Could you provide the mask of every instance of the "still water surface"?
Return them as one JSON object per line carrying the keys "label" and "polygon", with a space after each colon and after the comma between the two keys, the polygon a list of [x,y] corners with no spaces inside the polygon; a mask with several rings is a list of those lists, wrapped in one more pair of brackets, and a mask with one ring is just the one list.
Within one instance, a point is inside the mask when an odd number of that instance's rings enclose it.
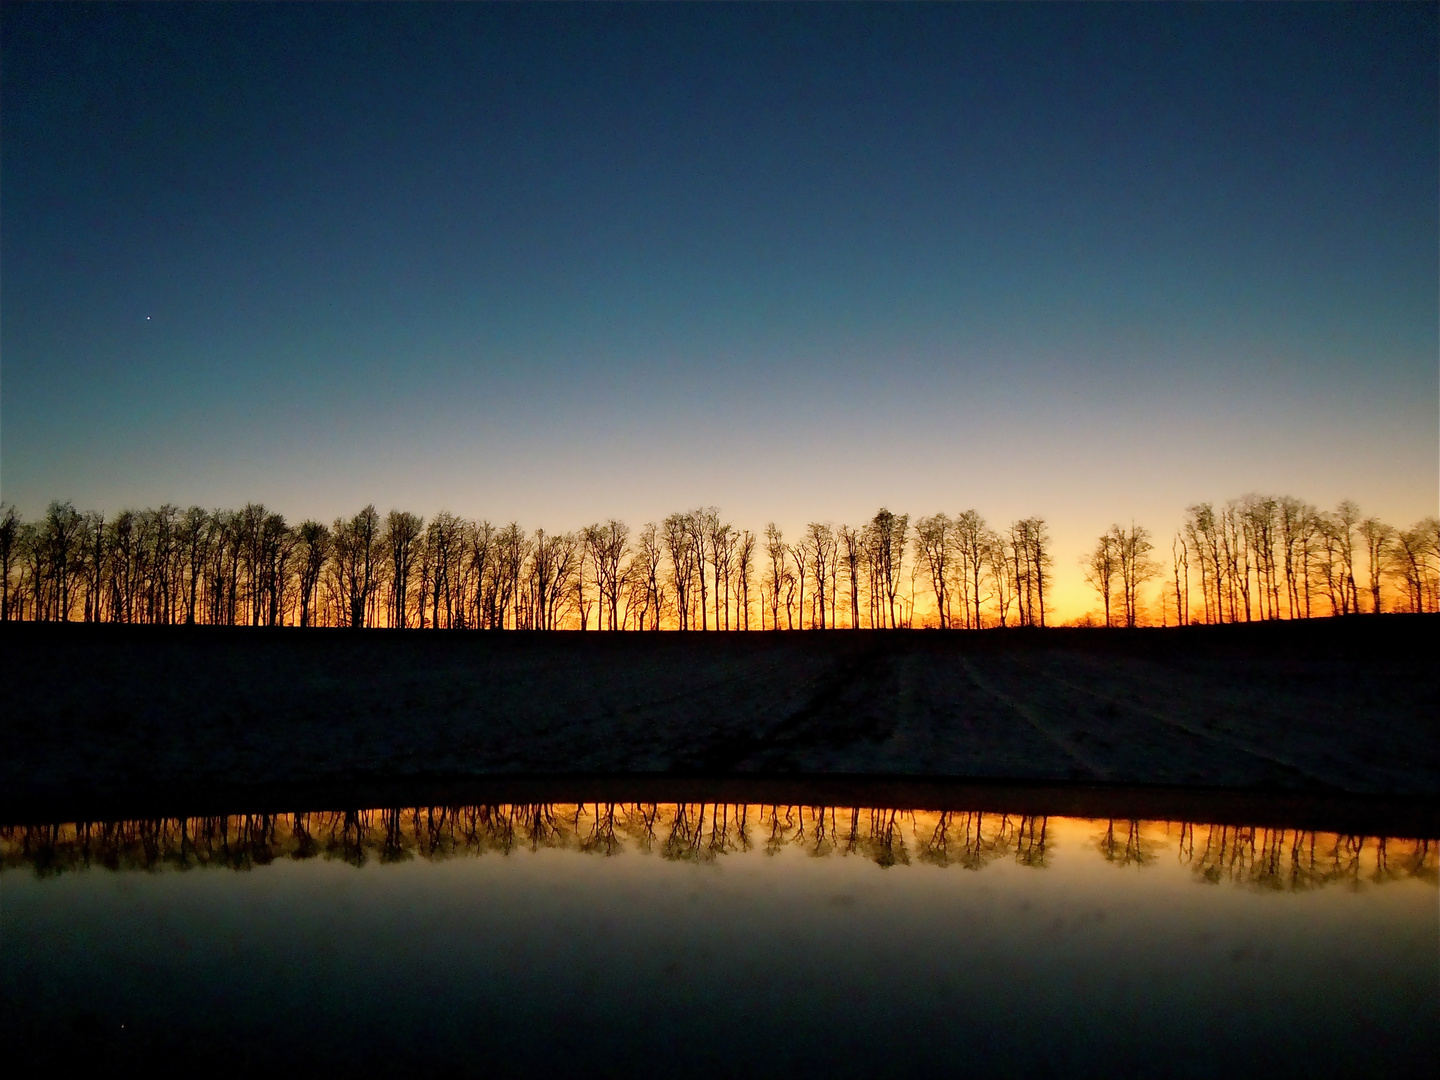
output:
{"label": "still water surface", "polygon": [[86,1053],[159,1071],[195,1057],[244,1069],[306,1064],[314,1069],[507,1075],[1171,1075],[1260,1072],[1371,1075],[1433,1064],[1440,1044],[1440,929],[1436,842],[1217,826],[843,808],[588,803],[241,817],[0,829],[0,985],[10,1043],[24,1056]]}

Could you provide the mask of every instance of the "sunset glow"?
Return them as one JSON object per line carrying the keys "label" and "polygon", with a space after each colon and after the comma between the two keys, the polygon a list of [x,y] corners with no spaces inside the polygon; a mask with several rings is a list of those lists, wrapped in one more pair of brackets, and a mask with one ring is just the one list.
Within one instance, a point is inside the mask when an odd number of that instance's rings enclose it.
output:
{"label": "sunset glow", "polygon": [[11,1073],[161,1076],[171,1067],[235,1075],[910,1078],[1424,1074],[1440,1055],[1440,740],[1440,0],[1326,3],[86,3],[4,0],[0,22],[0,1005]]}
{"label": "sunset glow", "polygon": [[17,4],[5,12],[3,498],[33,521],[56,499],[112,516],[129,507],[267,505],[294,522],[347,517],[364,505],[570,531],[613,516],[638,527],[696,505],[718,505],[738,526],[798,535],[809,521],[860,524],[882,506],[914,517],[975,507],[995,526],[1039,515],[1054,536],[1056,622],[1096,610],[1077,565],[1103,529],[1136,520],[1166,546],[1190,505],[1258,492],[1295,493],[1327,511],[1347,497],[1398,529],[1437,513],[1440,433],[1435,12],[1421,6],[1091,9],[1062,7],[563,9],[296,7],[82,9]]}

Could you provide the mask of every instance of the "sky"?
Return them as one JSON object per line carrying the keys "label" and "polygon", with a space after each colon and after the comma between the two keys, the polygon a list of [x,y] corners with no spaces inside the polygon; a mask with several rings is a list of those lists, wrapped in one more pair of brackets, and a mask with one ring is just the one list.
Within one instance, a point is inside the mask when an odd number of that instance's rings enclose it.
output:
{"label": "sky", "polygon": [[1140,522],[1167,542],[1189,504],[1259,492],[1298,495],[1326,507],[1345,497],[1398,526],[1437,512],[1440,489],[1440,9],[1436,5],[950,6],[6,5],[0,21],[0,496],[31,518],[56,498],[90,509],[260,501],[293,519],[347,516],[366,504],[566,530],[614,515],[633,524],[711,503],[742,528],[864,521],[881,506],[915,515],[977,509],[995,525],[1039,514],[1053,532],[1061,616],[1090,607],[1077,560],[1109,524]]}

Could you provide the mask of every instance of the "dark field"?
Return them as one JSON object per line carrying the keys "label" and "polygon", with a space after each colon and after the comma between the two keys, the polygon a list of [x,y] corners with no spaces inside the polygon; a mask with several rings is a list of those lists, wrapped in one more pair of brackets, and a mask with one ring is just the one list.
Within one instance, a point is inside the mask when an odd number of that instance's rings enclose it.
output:
{"label": "dark field", "polygon": [[801,775],[824,797],[878,798],[906,777],[915,782],[889,800],[947,802],[946,791],[1028,792],[1062,812],[1118,813],[1138,785],[1173,801],[1198,788],[1300,808],[1337,797],[1355,807],[1392,801],[1433,814],[1440,795],[1440,621],[1432,616],[1384,616],[1296,623],[1133,631],[829,632],[710,634],[515,633],[132,627],[12,623],[0,629],[5,754],[0,760],[0,819],[10,821],[242,809],[414,802],[428,790],[437,801],[475,801],[520,782],[538,798],[758,798],[773,781],[792,791]]}

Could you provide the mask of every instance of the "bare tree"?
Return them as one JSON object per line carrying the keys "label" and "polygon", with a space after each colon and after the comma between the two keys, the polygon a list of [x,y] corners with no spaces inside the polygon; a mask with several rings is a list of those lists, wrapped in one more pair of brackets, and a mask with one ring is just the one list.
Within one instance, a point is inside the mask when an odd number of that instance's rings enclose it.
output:
{"label": "bare tree", "polygon": [[632,559],[632,578],[637,584],[638,591],[637,596],[641,604],[637,629],[644,630],[646,615],[650,616],[652,629],[659,630],[661,626],[661,615],[665,597],[661,574],[665,551],[659,527],[651,521],[643,527],[637,538],[637,550]]}
{"label": "bare tree", "polygon": [[38,523],[25,522],[21,525],[17,542],[21,557],[20,579],[17,583],[17,605],[21,612],[16,617],[23,617],[23,611],[28,601],[31,620],[40,621],[47,619],[48,611],[45,594],[46,569],[47,563],[43,533]]}
{"label": "bare tree", "polygon": [[1355,574],[1355,561],[1354,538],[1355,529],[1361,520],[1361,512],[1357,503],[1349,499],[1339,502],[1332,519],[1338,541],[1338,553],[1341,560],[1343,576],[1341,582],[1343,595],[1341,607],[1342,613],[1353,613],[1359,611],[1358,590]]}
{"label": "bare tree", "polygon": [[524,617],[522,611],[521,582],[524,565],[529,556],[530,544],[517,522],[513,521],[497,531],[495,539],[495,585],[493,595],[494,610],[489,624],[495,628],[504,630],[507,618],[515,629],[521,628]]}
{"label": "bare tree", "polygon": [[1189,578],[1188,549],[1182,534],[1178,531],[1172,540],[1172,552],[1173,584],[1178,626],[1184,626],[1189,624],[1189,595],[1190,591]]}
{"label": "bare tree", "polygon": [[12,561],[16,561],[17,544],[20,534],[20,518],[14,505],[0,503],[0,621],[11,621],[11,581]]}
{"label": "bare tree", "polygon": [[[620,567],[628,546],[629,528],[622,522],[611,518],[604,525],[596,524],[587,527],[581,534],[585,550],[596,570],[597,591],[602,615],[608,615],[609,628],[613,630],[619,627],[619,607],[622,577]],[[587,617],[582,609],[581,618],[583,628]],[[597,627],[604,629],[603,621],[597,617]]]}
{"label": "bare tree", "polygon": [[1437,540],[1436,518],[1427,518],[1407,529],[1398,531],[1390,547],[1391,573],[1400,578],[1407,610],[1416,613],[1440,609],[1440,572],[1431,569],[1430,562],[1433,557],[1440,559],[1440,545]]}
{"label": "bare tree", "polygon": [[901,580],[906,537],[908,533],[909,515],[897,515],[882,507],[872,519],[867,528],[873,570],[871,575],[877,582],[889,628],[897,627],[896,602]]}
{"label": "bare tree", "polygon": [[305,627],[313,625],[316,591],[331,550],[331,535],[327,526],[313,520],[306,520],[297,527],[297,535],[300,551],[299,555],[300,575],[300,626]]}
{"label": "bare tree", "polygon": [[864,531],[842,525],[839,531],[840,553],[843,560],[850,589],[850,629],[858,629],[860,625],[860,611],[859,588],[860,571],[864,560]]}
{"label": "bare tree", "polygon": [[[815,595],[819,604],[812,604],[818,611],[812,611],[811,626],[815,627],[818,612],[819,629],[827,628],[827,586],[833,575],[838,558],[837,543],[832,525],[812,522],[807,525],[805,555],[810,563],[811,575],[815,583]],[[829,608],[831,622],[833,622],[833,602]]]}
{"label": "bare tree", "polygon": [[353,628],[365,627],[371,594],[376,584],[375,573],[379,551],[380,529],[379,516],[373,505],[369,505],[350,519],[337,519],[332,527],[332,546],[336,574],[335,581],[340,600],[348,615],[348,625]]}
{"label": "bare tree", "polygon": [[1317,540],[1312,557],[1328,600],[1331,615],[1341,615],[1349,612],[1349,592],[1345,582],[1344,563],[1342,553],[1343,544],[1338,524],[1332,514],[1323,514],[1317,529]]}
{"label": "bare tree", "polygon": [[715,626],[718,631],[721,627],[723,613],[724,629],[730,629],[729,610],[733,550],[737,535],[732,526],[719,520],[718,509],[711,506],[707,522],[709,553],[713,573]]}
{"label": "bare tree", "polygon": [[1245,554],[1245,571],[1248,582],[1250,573],[1254,573],[1259,614],[1262,619],[1279,618],[1279,598],[1281,582],[1275,555],[1275,547],[1281,528],[1278,520],[1280,508],[1278,500],[1273,497],[1250,494],[1241,499],[1239,510]]}
{"label": "bare tree", "polygon": [[783,539],[783,534],[773,521],[766,526],[766,551],[769,562],[769,574],[767,591],[770,602],[770,629],[779,630],[778,614],[781,593],[785,579],[789,576],[787,565],[788,548]]}
{"label": "bare tree", "polygon": [[499,588],[498,559],[498,530],[489,520],[480,520],[472,524],[468,534],[470,581],[474,624],[478,628],[499,630],[501,621],[497,601]]}
{"label": "bare tree", "polygon": [[985,559],[994,588],[998,624],[1002,629],[1008,626],[1011,611],[1016,601],[1017,587],[1006,539],[996,532],[987,531],[985,548]]}
{"label": "bare tree", "polygon": [[1101,597],[1106,627],[1113,625],[1111,612],[1113,592],[1113,584],[1118,568],[1118,560],[1112,532],[1107,532],[1098,538],[1095,548],[1082,561],[1086,582],[1092,586]]}
{"label": "bare tree", "polygon": [[740,532],[736,543],[735,568],[737,583],[739,610],[738,622],[740,629],[747,631],[751,629],[750,622],[750,584],[757,539],[755,535],[747,529]]}
{"label": "bare tree", "polygon": [[1119,557],[1118,567],[1121,583],[1124,611],[1125,625],[1132,628],[1137,625],[1139,608],[1138,593],[1140,585],[1160,573],[1160,567],[1150,556],[1153,546],[1149,529],[1132,523],[1128,531],[1117,525],[1112,527],[1111,534]]}
{"label": "bare tree", "polygon": [[1252,615],[1249,562],[1242,512],[1243,508],[1241,500],[1230,500],[1223,506],[1219,519],[1221,549],[1225,567],[1224,580],[1227,586],[1226,601],[1230,611],[1230,622],[1239,621],[1242,602],[1245,621],[1250,621]]}
{"label": "bare tree", "polygon": [[199,596],[198,591],[213,534],[210,525],[210,515],[200,506],[192,506],[186,510],[177,527],[177,542],[182,554],[185,577],[185,625],[194,625],[197,617]]}
{"label": "bare tree", "polygon": [[81,574],[85,587],[84,610],[84,621],[98,623],[106,620],[108,613],[105,597],[106,577],[109,559],[109,550],[105,517],[103,513],[90,511],[83,514],[80,546]]}
{"label": "bare tree", "polygon": [[530,562],[529,589],[533,614],[532,624],[535,629],[548,630],[558,629],[561,623],[566,602],[573,594],[573,585],[579,562],[580,540],[572,533],[546,535],[543,530],[537,530],[534,537]]}
{"label": "bare tree", "polygon": [[[663,522],[663,539],[671,569],[671,582],[674,589],[679,629],[685,630],[691,629],[691,592],[699,556],[695,548],[694,514],[670,514]],[[702,595],[702,612],[704,606]]]}
{"label": "bare tree", "polygon": [[[807,570],[807,552],[804,538],[798,542],[789,546],[788,553],[794,567],[794,572],[790,574],[790,580],[798,584],[797,623],[799,628],[804,630],[805,608],[805,584],[808,577]],[[787,625],[789,625],[789,612],[787,607]],[[814,619],[812,614],[811,627],[814,628]]]}
{"label": "bare tree", "polygon": [[1045,521],[1037,516],[1013,522],[1010,531],[1010,546],[1020,625],[1045,627],[1046,623],[1045,595],[1049,582],[1049,567],[1054,563],[1048,549],[1049,539]]}
{"label": "bare tree", "polygon": [[1370,516],[1360,523],[1359,532],[1365,542],[1367,555],[1368,587],[1371,597],[1371,612],[1377,614],[1382,611],[1381,584],[1382,576],[1390,560],[1390,550],[1396,534],[1396,529]]}
{"label": "bare tree", "polygon": [[987,598],[982,589],[992,562],[989,555],[997,538],[979,513],[972,509],[958,514],[952,525],[952,531],[960,588],[963,622],[966,627],[977,629],[983,625],[982,606]]}
{"label": "bare tree", "polygon": [[[1288,617],[1297,618],[1303,606],[1308,617],[1308,582],[1306,575],[1310,537],[1313,533],[1316,514],[1313,508],[1299,499],[1287,496],[1278,500],[1280,540]],[[1302,606],[1302,584],[1305,594]]]}
{"label": "bare tree", "polygon": [[261,524],[258,591],[262,597],[258,621],[261,625],[272,626],[283,625],[286,600],[293,571],[293,558],[296,547],[295,534],[288,526],[283,516],[277,513],[268,513]]}
{"label": "bare tree", "polygon": [[421,517],[406,511],[391,510],[387,516],[385,525],[384,546],[390,560],[390,625],[402,629],[408,627],[408,589],[414,574],[419,545],[424,523]]}
{"label": "bare tree", "polygon": [[940,629],[948,629],[950,625],[948,583],[951,571],[950,558],[955,539],[952,522],[943,512],[932,516],[920,518],[916,523],[914,542],[917,563],[926,569],[935,600]]}
{"label": "bare tree", "polygon": [[1202,594],[1206,623],[1224,622],[1222,600],[1224,566],[1220,554],[1219,528],[1212,503],[1205,502],[1186,507],[1187,518],[1184,528],[1191,550],[1195,552],[1199,563]]}
{"label": "bare tree", "polygon": [[[582,529],[580,533],[579,565],[576,577],[576,601],[579,614],[581,632],[587,631],[591,604],[585,596],[585,567],[587,559],[593,563],[597,562],[596,550],[600,543],[600,525],[596,523]],[[599,585],[599,568],[597,564],[595,572],[598,593]],[[597,628],[604,629],[600,624],[603,620],[603,614],[597,621]]]}
{"label": "bare tree", "polygon": [[147,621],[167,625],[174,624],[177,611],[177,548],[176,535],[179,509],[168,503],[155,510],[145,511],[145,517],[149,541],[147,553],[148,573],[146,585],[146,609]]}
{"label": "bare tree", "polygon": [[453,628],[456,624],[457,616],[462,614],[465,594],[462,577],[467,548],[464,521],[451,512],[441,510],[431,521],[426,533],[431,555],[432,577],[430,602],[432,627],[439,629],[442,625],[442,606],[444,628]]}
{"label": "bare tree", "polygon": [[699,608],[702,630],[708,630],[708,612],[707,607],[709,591],[705,570],[711,540],[719,528],[718,508],[712,507],[695,509],[686,516],[692,550],[693,569],[699,586]]}
{"label": "bare tree", "polygon": [[47,508],[42,533],[46,563],[45,578],[50,585],[46,598],[44,618],[54,621],[68,621],[72,615],[73,586],[77,571],[78,542],[83,526],[83,518],[69,501],[55,501]]}

